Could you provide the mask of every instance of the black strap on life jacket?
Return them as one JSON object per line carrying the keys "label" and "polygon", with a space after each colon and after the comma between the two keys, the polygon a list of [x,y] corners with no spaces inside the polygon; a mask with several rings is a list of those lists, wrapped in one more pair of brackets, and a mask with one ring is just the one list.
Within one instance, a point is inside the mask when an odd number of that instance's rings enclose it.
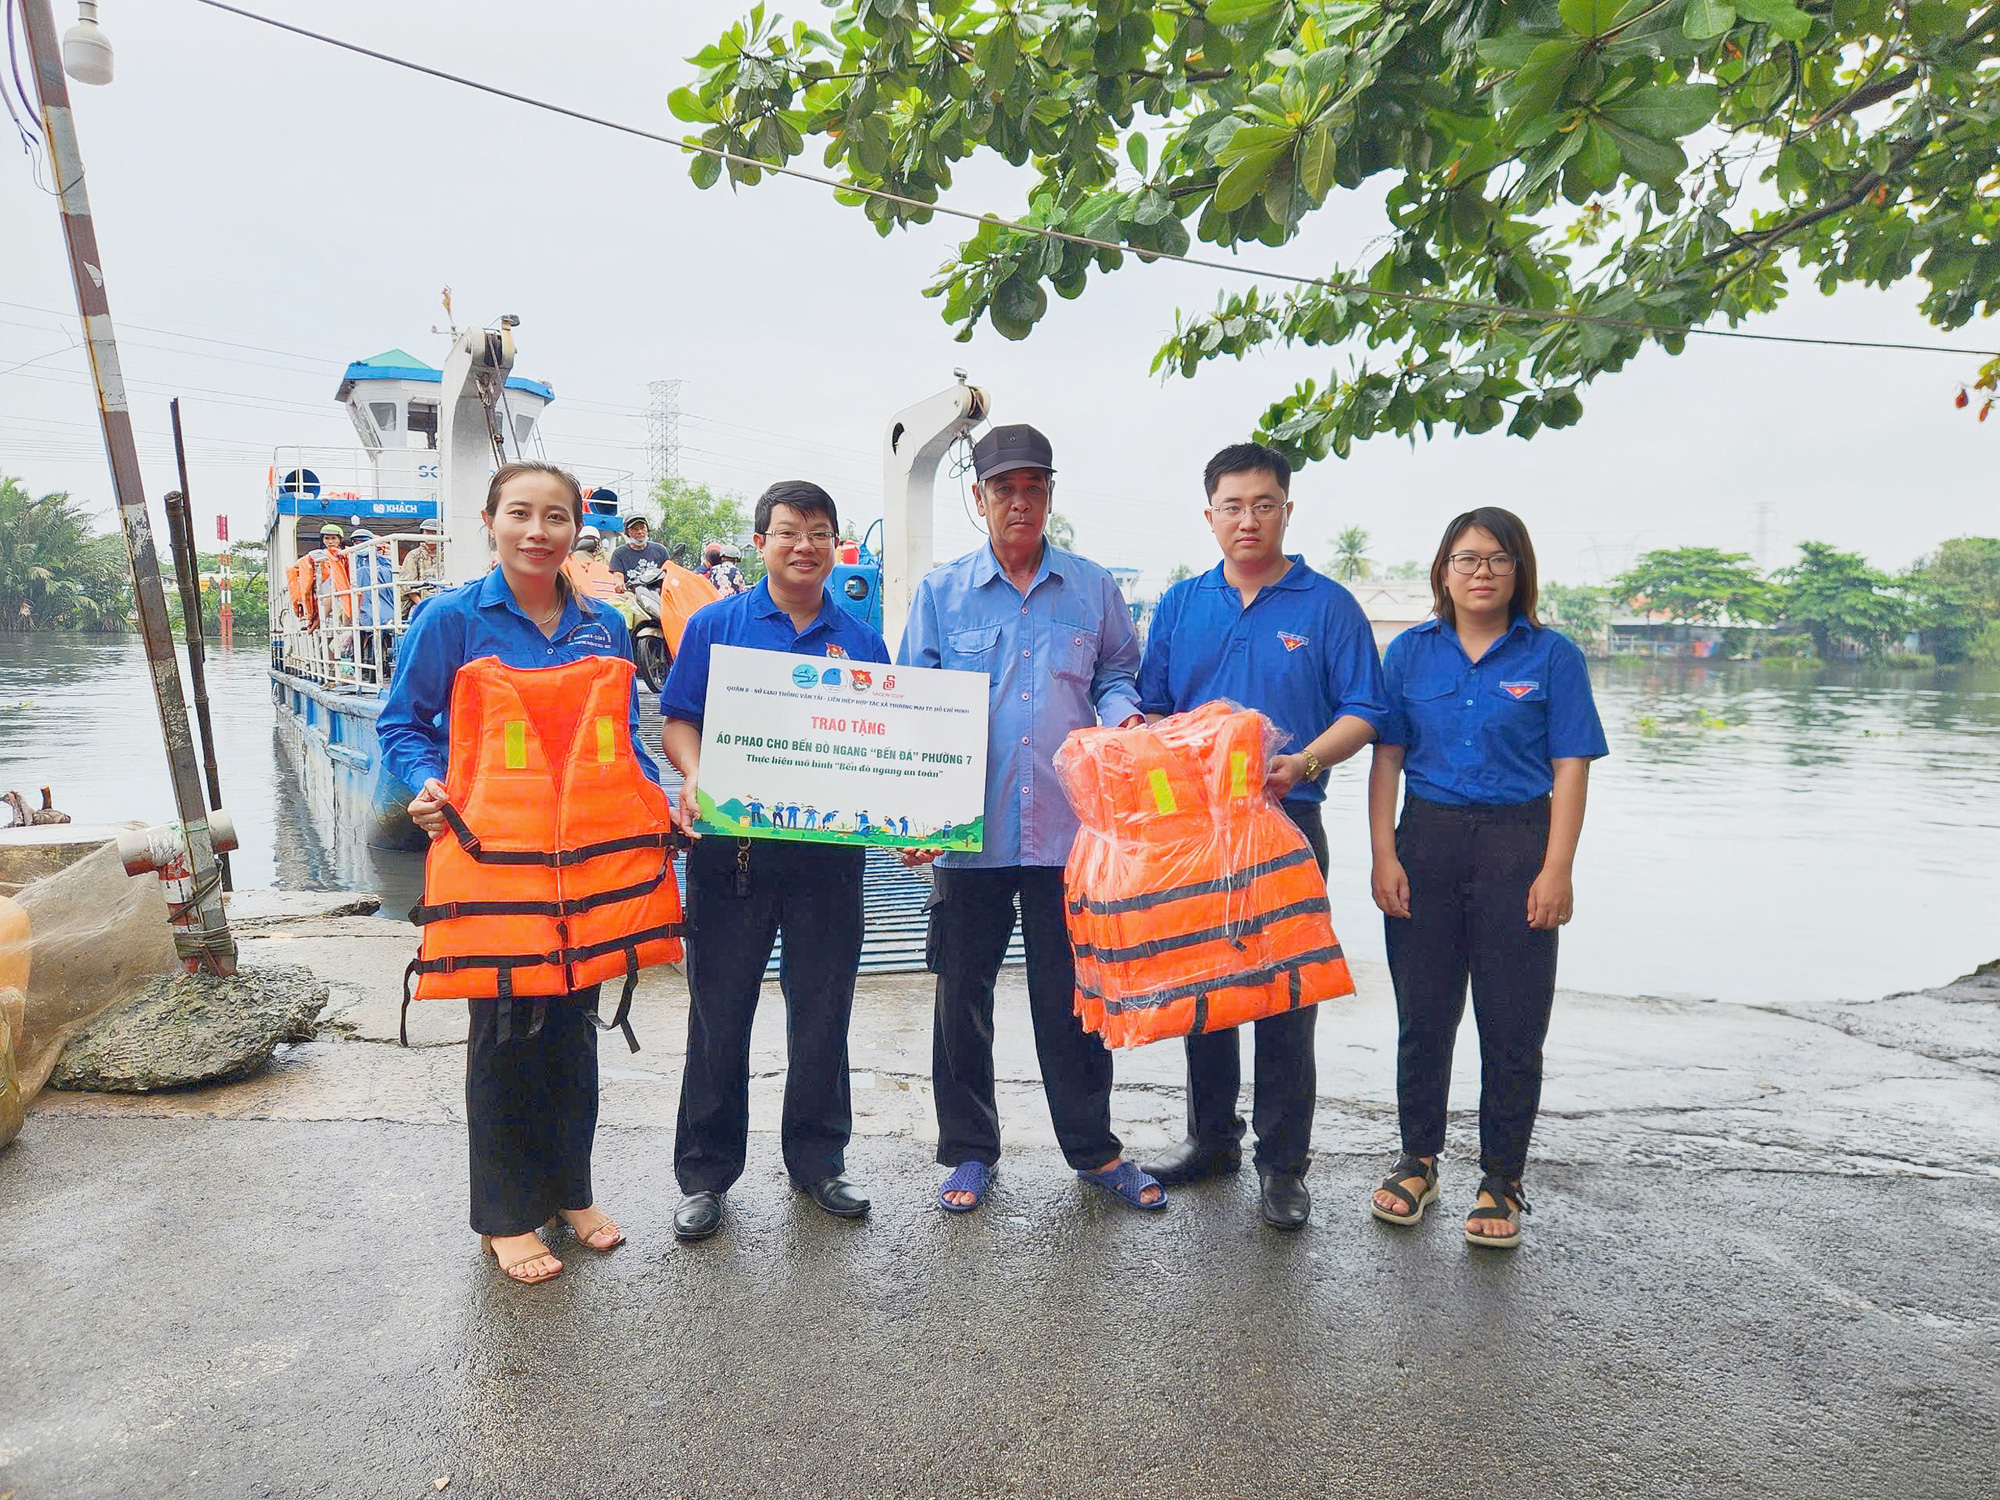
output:
{"label": "black strap on life jacket", "polygon": [[561,868],[577,865],[614,853],[647,848],[673,850],[686,842],[678,832],[671,830],[632,835],[568,850],[548,851],[491,851],[484,849],[481,839],[471,830],[455,807],[445,802],[440,805],[442,813],[465,853],[477,862],[499,866],[539,866]]}
{"label": "black strap on life jacket", "polygon": [[636,942],[625,945],[626,975],[616,1013],[610,1021],[605,1021],[594,1005],[589,1014],[590,1021],[600,1030],[618,1029],[622,1031],[631,1052],[636,1053],[641,1050],[630,1020],[631,1005],[639,974],[638,953]]}
{"label": "black strap on life jacket", "polygon": [[1342,947],[1337,943],[1330,947],[1314,950],[1262,968],[1232,975],[1223,980],[1206,980],[1125,997],[1108,995],[1093,987],[1083,987],[1084,994],[1092,1000],[1101,1001],[1107,1014],[1156,1009],[1183,999],[1196,999],[1198,1016],[1205,1020],[1207,997],[1212,994],[1235,989],[1260,987],[1281,976],[1290,976],[1295,1008],[1302,996],[1300,975],[1304,967],[1335,961],[1344,956]]}
{"label": "black strap on life jacket", "polygon": [[410,909],[409,920],[420,927],[436,921],[470,917],[517,915],[543,916],[564,919],[603,906],[648,896],[671,876],[671,854],[662,849],[660,870],[646,880],[627,886],[572,899],[553,901],[465,901],[431,904],[419,903]]}
{"label": "black strap on life jacket", "polygon": [[1154,958],[1166,953],[1211,942],[1226,941],[1241,947],[1244,939],[1260,933],[1268,926],[1293,917],[1330,912],[1327,897],[1323,893],[1272,910],[1249,913],[1239,921],[1199,931],[1173,934],[1120,948],[1110,948],[1089,944],[1076,944],[1075,953],[1078,958],[1093,958],[1104,963],[1120,963]]}
{"label": "black strap on life jacket", "polygon": [[1314,857],[1310,847],[1303,846],[1270,860],[1215,879],[1109,900],[1097,900],[1086,897],[1073,898],[1067,904],[1071,914],[1113,915],[1148,909],[1176,901],[1237,890],[1258,878],[1312,861]]}
{"label": "black strap on life jacket", "polygon": [[[503,1044],[512,1039],[513,975],[515,968],[541,966],[549,962],[548,955],[518,955],[510,957],[457,957],[426,961],[420,959],[412,960],[405,968],[399,1020],[399,1044],[408,1048],[407,1017],[412,998],[412,981],[417,974],[425,972],[453,972],[463,969],[492,967],[497,970],[496,984],[498,1003],[496,1041]],[[525,1034],[529,1039],[539,1034],[546,1020],[548,997],[537,995],[534,999],[530,1025]]]}

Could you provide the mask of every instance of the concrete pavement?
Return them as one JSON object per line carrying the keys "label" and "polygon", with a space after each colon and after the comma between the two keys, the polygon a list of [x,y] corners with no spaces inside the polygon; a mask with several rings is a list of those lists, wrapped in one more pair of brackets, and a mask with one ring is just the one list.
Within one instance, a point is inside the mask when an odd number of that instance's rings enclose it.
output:
{"label": "concrete pavement", "polygon": [[[856,1009],[857,1175],[877,1200],[869,1222],[834,1222],[786,1189],[772,1134],[783,1040],[775,992],[759,1027],[752,1165],[717,1240],[687,1248],[672,1241],[671,1129],[686,999],[674,975],[650,978],[639,1011],[642,1054],[607,1036],[597,1187],[632,1242],[606,1258],[561,1241],[567,1273],[539,1290],[503,1284],[466,1231],[457,1006],[423,1007],[412,1050],[386,1045],[409,928],[310,911],[244,933],[246,957],[311,963],[334,982],[337,1026],[246,1083],[174,1097],[42,1096],[0,1167],[0,1496],[413,1496],[571,1496],[1235,1496],[1239,1495],[1989,1497],[2000,1494],[2000,1024],[2000,975],[1917,996],[1802,1012],[1567,995],[1559,1003],[1525,1246],[1512,1257],[1465,1248],[1457,1225],[1475,1182],[1470,1113],[1456,1113],[1440,1211],[1414,1232],[1374,1225],[1362,1205],[1393,1144],[1390,1008],[1380,974],[1362,969],[1360,997],[1322,1008],[1315,1224],[1288,1237],[1255,1222],[1252,1175],[1175,1193],[1165,1214],[1138,1216],[1077,1185],[1051,1147],[1020,996],[1003,996],[1000,1065],[1009,1157],[982,1213],[948,1219],[931,1205],[927,989],[921,979],[870,981]],[[1120,1055],[1117,1124],[1140,1151],[1179,1133],[1177,1048]],[[1456,1099],[1475,1102],[1474,1073],[1462,1067]]]}

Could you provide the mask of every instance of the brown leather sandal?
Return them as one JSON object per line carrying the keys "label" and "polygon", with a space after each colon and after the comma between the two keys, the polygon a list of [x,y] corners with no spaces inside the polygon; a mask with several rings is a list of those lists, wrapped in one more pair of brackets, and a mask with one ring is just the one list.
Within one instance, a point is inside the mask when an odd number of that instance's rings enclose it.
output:
{"label": "brown leather sandal", "polygon": [[[567,1217],[569,1211],[559,1211],[557,1217],[549,1221],[550,1226],[565,1225],[577,1242],[585,1247],[601,1253],[608,1252],[625,1243],[626,1238],[618,1225],[608,1216],[600,1213],[597,1223],[586,1232]],[[599,1239],[608,1229],[612,1237],[607,1242]]]}
{"label": "brown leather sandal", "polygon": [[[491,1235],[480,1235],[481,1250],[495,1259],[500,1269],[510,1280],[523,1285],[534,1285],[553,1279],[562,1273],[562,1264],[545,1245],[517,1257],[511,1261],[502,1260],[494,1244],[495,1237]],[[523,1274],[520,1268],[543,1258],[555,1260],[555,1269],[539,1274]]]}

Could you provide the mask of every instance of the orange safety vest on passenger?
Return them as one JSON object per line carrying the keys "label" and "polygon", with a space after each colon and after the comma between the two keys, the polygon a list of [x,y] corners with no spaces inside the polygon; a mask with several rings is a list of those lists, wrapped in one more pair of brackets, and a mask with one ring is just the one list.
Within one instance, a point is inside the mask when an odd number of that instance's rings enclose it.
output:
{"label": "orange safety vest on passenger", "polygon": [[291,607],[295,615],[308,626],[316,625],[318,616],[317,604],[314,592],[314,571],[311,558],[300,558],[287,571],[287,583]]}
{"label": "orange safety vest on passenger", "polygon": [[639,969],[682,959],[682,907],[672,868],[674,845],[668,797],[638,764],[628,725],[634,666],[623,658],[596,656],[557,667],[516,670],[489,656],[463,665],[453,683],[445,814],[450,833],[432,841],[426,862],[423,900],[410,917],[424,929],[420,952],[405,977],[416,979],[415,998],[533,998],[539,1002],[530,1034],[539,1029],[546,1001],[624,975],[625,985],[614,1020],[636,1052],[628,1014]]}
{"label": "orange safety vest on passenger", "polygon": [[1077,1014],[1112,1047],[1222,1030],[1354,990],[1331,922],[1324,885],[1304,835],[1263,792],[1267,722],[1255,713],[1209,704],[1142,729],[1078,731],[1057,754],[1057,767],[1083,824],[1066,869],[1067,920],[1077,963]]}
{"label": "orange safety vest on passenger", "polygon": [[603,601],[611,601],[619,592],[620,580],[601,559],[591,557],[586,560],[583,554],[572,552],[564,561],[563,570],[579,593],[586,597]]}

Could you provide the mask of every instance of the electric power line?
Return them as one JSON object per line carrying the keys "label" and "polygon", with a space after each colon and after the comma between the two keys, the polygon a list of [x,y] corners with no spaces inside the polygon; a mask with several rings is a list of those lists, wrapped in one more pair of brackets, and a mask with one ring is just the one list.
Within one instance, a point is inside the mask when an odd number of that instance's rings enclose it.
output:
{"label": "electric power line", "polygon": [[1095,249],[1137,254],[1193,267],[1318,288],[1348,296],[1482,314],[1496,319],[1544,324],[1575,323],[1638,332],[1656,337],[1703,337],[1809,346],[1949,354],[1961,358],[2000,358],[2000,352],[1938,345],[1764,333],[1683,325],[1668,325],[1565,310],[1536,310],[1438,294],[1381,290],[1360,282],[1304,275],[1128,245],[937,203],[929,203],[885,190],[748,157],[703,143],[670,136],[487,83],[315,31],[218,0],[194,0],[200,4],[365,57],[520,104],[727,163],[913,209]]}

